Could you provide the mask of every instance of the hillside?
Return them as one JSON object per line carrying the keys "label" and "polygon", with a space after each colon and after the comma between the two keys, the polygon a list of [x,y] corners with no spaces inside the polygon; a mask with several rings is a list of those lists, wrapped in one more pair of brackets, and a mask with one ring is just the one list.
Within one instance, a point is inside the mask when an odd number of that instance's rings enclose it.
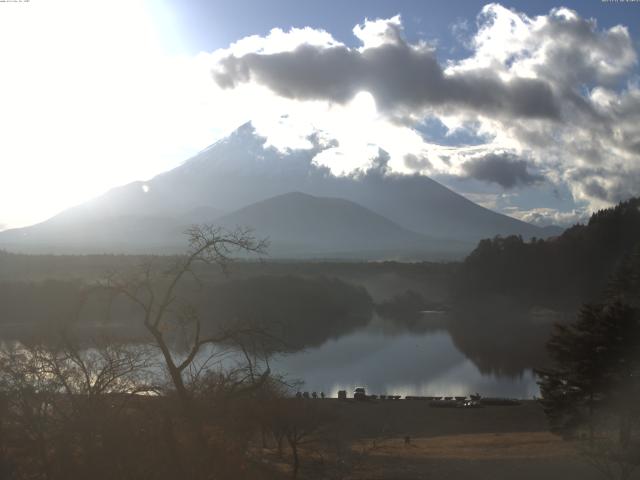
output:
{"label": "hillside", "polygon": [[413,255],[419,257],[430,256],[460,256],[471,247],[466,243],[429,238],[406,229],[388,219],[353,202],[338,198],[316,197],[298,192],[278,196],[250,205],[230,214],[220,217],[216,222],[229,228],[248,225],[253,227],[257,236],[270,238],[270,256],[308,257],[323,256],[362,258],[390,258],[397,256],[409,258]]}
{"label": "hillside", "polygon": [[619,267],[622,261],[640,246],[640,198],[633,198],[614,207],[594,213],[586,225],[575,225],[556,238],[526,242],[522,238],[514,236],[483,240],[464,262],[457,276],[457,297],[462,300],[485,299],[490,295],[499,295],[512,298],[526,305],[541,305],[565,308],[569,310],[586,301],[596,301],[603,292],[612,275]]}

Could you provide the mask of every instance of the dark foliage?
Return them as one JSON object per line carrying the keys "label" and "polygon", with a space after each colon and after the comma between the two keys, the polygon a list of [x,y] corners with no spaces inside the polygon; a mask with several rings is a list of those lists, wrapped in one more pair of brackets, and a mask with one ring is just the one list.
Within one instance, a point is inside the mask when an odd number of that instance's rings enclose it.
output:
{"label": "dark foliage", "polygon": [[310,346],[320,345],[329,338],[336,338],[370,322],[373,307],[372,300],[364,288],[354,286],[338,279],[325,277],[307,278],[288,275],[286,276],[263,276],[231,281],[217,288],[209,297],[205,311],[216,312],[221,317],[240,324],[259,325],[278,338],[281,343],[274,345],[277,349],[297,350]]}
{"label": "dark foliage", "polygon": [[[292,350],[320,344],[329,338],[334,338],[367,324],[371,317],[373,308],[372,301],[365,289],[334,278],[265,275],[234,280],[214,285],[207,285],[198,293],[184,289],[179,293],[199,306],[204,330],[243,324],[259,325],[281,340],[279,346]],[[0,282],[0,322],[5,338],[35,336],[45,337],[71,321],[88,336],[108,331],[112,335],[127,339],[139,338],[142,333],[132,304],[121,298],[111,302],[107,290],[94,288],[87,296],[86,285],[79,281],[63,280],[49,280],[41,282]],[[79,317],[75,319],[78,306],[82,305]]]}
{"label": "dark foliage", "polygon": [[621,203],[615,207],[599,211],[593,214],[587,225],[577,225],[565,231],[561,236],[546,240],[536,239],[526,242],[519,236],[500,237],[482,240],[464,262],[456,277],[455,294],[457,301],[471,302],[484,300],[489,296],[498,294],[511,297],[524,305],[543,305],[572,310],[579,304],[589,300],[599,298],[605,287],[609,278],[619,267],[626,256],[640,240],[640,198],[635,198]]}
{"label": "dark foliage", "polygon": [[629,409],[629,400],[637,398],[640,388],[640,311],[617,301],[611,304],[597,305],[586,305],[581,309],[576,322],[570,325],[557,325],[547,346],[555,366],[551,369],[538,371],[543,404],[553,431],[566,435],[572,435],[582,428],[594,429],[596,420],[602,417],[603,412],[624,416],[627,423],[640,413],[637,408]]}
{"label": "dark foliage", "polygon": [[585,439],[582,451],[586,460],[607,477],[613,479],[627,479],[640,463],[640,408],[637,401],[640,391],[640,288],[640,261],[640,249],[636,249],[624,262],[612,278],[602,303],[584,305],[574,323],[557,326],[547,345],[553,364],[551,368],[538,370],[540,389],[543,397],[541,401],[553,431],[566,437]]}

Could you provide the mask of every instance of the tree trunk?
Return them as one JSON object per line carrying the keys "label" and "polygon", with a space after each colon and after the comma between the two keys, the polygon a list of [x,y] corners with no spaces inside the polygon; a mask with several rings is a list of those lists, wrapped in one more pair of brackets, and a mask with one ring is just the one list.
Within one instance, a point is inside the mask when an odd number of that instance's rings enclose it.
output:
{"label": "tree trunk", "polygon": [[181,411],[190,428],[200,464],[198,470],[204,470],[207,459],[207,444],[198,412],[197,406],[188,391],[184,383],[180,369],[176,366],[168,346],[160,331],[153,327],[147,327],[155,339],[162,353],[179,401]]}
{"label": "tree trunk", "polygon": [[293,456],[293,478],[297,478],[299,467],[299,459],[297,445],[294,441],[291,445]]}
{"label": "tree trunk", "polygon": [[164,359],[165,363],[178,397],[182,411],[188,417],[193,411],[191,407],[190,396],[187,390],[182,377],[181,372],[176,365],[173,359],[170,349],[167,344],[160,331],[153,327],[148,327],[148,329],[154,337],[158,346],[160,349]]}
{"label": "tree trunk", "polygon": [[48,456],[48,447],[47,442],[42,431],[40,429],[37,434],[37,448],[41,463],[42,463],[44,474],[44,478],[48,480],[52,477],[51,465]]}
{"label": "tree trunk", "polygon": [[295,434],[291,435],[287,434],[287,439],[290,446],[292,452],[293,462],[293,470],[292,474],[294,479],[297,478],[299,467],[298,442],[297,444],[298,440]]}

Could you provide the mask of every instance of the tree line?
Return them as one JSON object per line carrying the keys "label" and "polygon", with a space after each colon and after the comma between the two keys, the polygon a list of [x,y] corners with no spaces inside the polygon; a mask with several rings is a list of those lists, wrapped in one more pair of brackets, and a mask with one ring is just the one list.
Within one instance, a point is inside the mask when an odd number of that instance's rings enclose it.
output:
{"label": "tree line", "polygon": [[[373,311],[373,302],[365,289],[335,278],[325,276],[261,275],[247,278],[230,278],[225,282],[212,282],[205,277],[200,287],[190,277],[177,286],[177,293],[201,312],[203,330],[213,330],[234,324],[259,323],[282,341],[279,345],[280,350],[293,351],[320,344],[329,338],[335,338],[369,322]],[[142,314],[130,300],[122,296],[113,297],[113,290],[104,285],[97,285],[77,280],[48,280],[39,282],[0,282],[0,324],[4,338],[48,338],[75,317],[78,329],[93,337],[100,332],[108,332],[112,336],[119,336],[121,341],[136,341],[144,331],[135,320]],[[91,284],[91,295],[85,295]]]}
{"label": "tree line", "polygon": [[574,225],[557,238],[524,240],[519,236],[498,237],[482,240],[475,249],[465,260],[456,274],[454,292],[456,302],[481,302],[492,296],[506,296],[525,306],[541,305],[571,311],[584,302],[601,297],[609,278],[619,267],[624,258],[640,241],[640,198],[633,198],[614,207],[595,212],[586,225]]}

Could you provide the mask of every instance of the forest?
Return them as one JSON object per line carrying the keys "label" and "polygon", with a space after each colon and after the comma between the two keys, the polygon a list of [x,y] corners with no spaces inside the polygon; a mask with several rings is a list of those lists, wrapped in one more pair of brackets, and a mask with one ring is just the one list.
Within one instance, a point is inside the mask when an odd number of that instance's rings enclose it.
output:
{"label": "forest", "polygon": [[545,240],[535,238],[527,242],[518,236],[498,237],[482,240],[471,254],[465,259],[457,273],[453,293],[457,301],[471,303],[484,300],[491,296],[507,297],[524,306],[541,306],[571,311],[584,302],[594,300],[601,296],[610,277],[640,242],[640,198],[632,198],[612,208],[599,211],[593,214],[586,225],[578,224],[568,229],[557,237]]}

